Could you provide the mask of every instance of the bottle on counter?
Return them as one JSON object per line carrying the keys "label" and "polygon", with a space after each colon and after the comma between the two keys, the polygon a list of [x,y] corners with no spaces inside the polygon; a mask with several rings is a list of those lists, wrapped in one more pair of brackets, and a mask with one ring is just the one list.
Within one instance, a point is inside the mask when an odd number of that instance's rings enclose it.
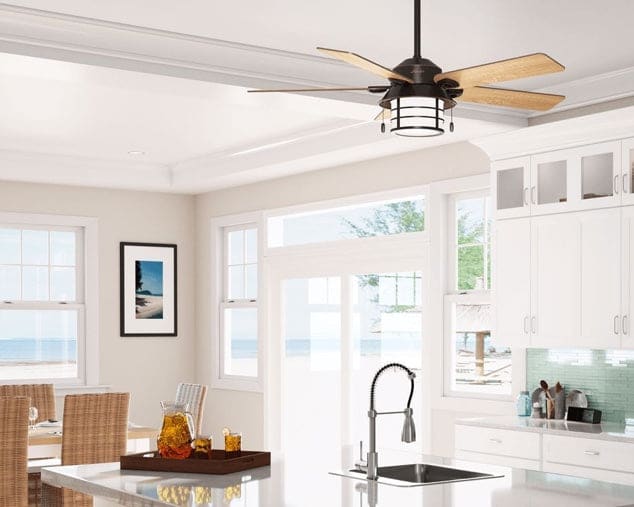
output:
{"label": "bottle on counter", "polygon": [[521,391],[516,400],[517,415],[521,417],[527,417],[531,415],[531,400],[528,391]]}

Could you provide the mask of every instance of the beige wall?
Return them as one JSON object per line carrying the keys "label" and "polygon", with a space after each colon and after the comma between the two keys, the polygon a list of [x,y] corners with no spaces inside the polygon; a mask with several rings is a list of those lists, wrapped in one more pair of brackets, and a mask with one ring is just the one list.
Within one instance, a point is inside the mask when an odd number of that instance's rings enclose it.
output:
{"label": "beige wall", "polygon": [[[267,209],[424,184],[453,178],[488,173],[490,162],[485,153],[468,142],[449,145],[302,174],[250,185],[222,190],[196,196],[196,236],[198,240],[196,254],[197,269],[196,302],[197,334],[197,377],[200,382],[207,382],[211,374],[210,365],[214,359],[211,349],[211,328],[215,314],[210,307],[210,218],[218,216]],[[256,448],[264,444],[264,403],[262,394],[226,391],[214,389],[209,392],[205,426],[217,436],[224,424],[242,430],[247,445]],[[438,427],[443,433],[438,450],[446,453],[454,433],[446,434],[439,423]]]}
{"label": "beige wall", "polygon": [[[98,218],[99,278],[99,340],[100,383],[111,385],[113,390],[131,392],[130,420],[142,424],[157,426],[161,422],[159,400],[173,398],[178,381],[194,381],[194,356],[195,332],[193,299],[195,278],[194,267],[194,198],[190,196],[47,185],[0,182],[0,211],[55,214],[94,217]],[[119,241],[177,243],[178,250],[178,338],[120,338],[119,333]]]}

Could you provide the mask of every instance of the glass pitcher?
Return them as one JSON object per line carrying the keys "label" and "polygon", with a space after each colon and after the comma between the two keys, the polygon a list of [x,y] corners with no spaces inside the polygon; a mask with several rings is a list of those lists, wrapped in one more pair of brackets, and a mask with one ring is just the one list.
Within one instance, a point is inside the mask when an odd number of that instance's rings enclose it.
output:
{"label": "glass pitcher", "polygon": [[163,413],[163,422],[160,434],[157,440],[158,452],[161,457],[175,459],[184,459],[189,458],[192,452],[192,443],[194,432],[194,424],[192,415],[188,412],[188,403],[182,403],[162,401],[161,405]]}

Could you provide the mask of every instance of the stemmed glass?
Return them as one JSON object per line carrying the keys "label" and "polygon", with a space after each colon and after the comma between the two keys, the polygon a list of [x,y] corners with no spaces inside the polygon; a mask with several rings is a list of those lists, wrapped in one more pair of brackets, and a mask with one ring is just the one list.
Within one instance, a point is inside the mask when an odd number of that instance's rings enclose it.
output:
{"label": "stemmed glass", "polygon": [[35,428],[35,423],[38,418],[39,412],[38,414],[38,409],[33,406],[29,408],[28,415],[29,420],[30,424],[30,427],[33,431]]}

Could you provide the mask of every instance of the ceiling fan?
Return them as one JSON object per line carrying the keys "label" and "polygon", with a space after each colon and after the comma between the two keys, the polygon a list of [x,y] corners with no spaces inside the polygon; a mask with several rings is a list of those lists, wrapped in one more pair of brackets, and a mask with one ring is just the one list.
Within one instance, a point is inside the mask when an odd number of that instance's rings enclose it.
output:
{"label": "ceiling fan", "polygon": [[[456,106],[456,101],[460,101],[540,111],[549,110],[563,100],[566,96],[490,87],[485,85],[563,71],[562,65],[544,53],[536,53],[443,73],[441,68],[428,59],[421,57],[421,27],[420,18],[421,0],[414,0],[414,55],[390,69],[355,53],[321,47],[316,48],[321,52],[389,80],[389,85],[373,85],[365,87],[349,87],[251,90],[248,92],[294,92],[347,91],[367,91],[371,93],[385,93],[379,102],[383,110],[375,119],[382,119],[381,130],[385,131],[385,120],[390,120],[390,130],[395,134],[412,137],[424,137],[444,134],[444,112]],[[449,129],[453,132],[453,121]]]}

